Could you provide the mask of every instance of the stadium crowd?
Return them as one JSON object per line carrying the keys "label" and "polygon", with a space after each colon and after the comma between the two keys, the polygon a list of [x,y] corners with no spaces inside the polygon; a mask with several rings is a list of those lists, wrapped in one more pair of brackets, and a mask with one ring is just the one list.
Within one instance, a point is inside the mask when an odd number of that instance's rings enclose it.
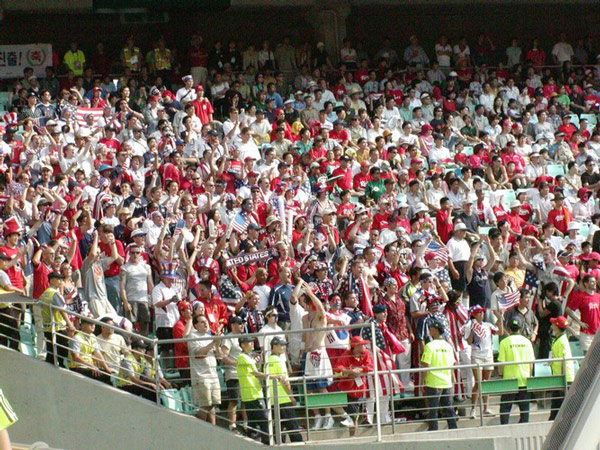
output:
{"label": "stadium crowd", "polygon": [[[349,405],[336,413],[344,427],[355,427],[360,412],[367,423],[373,423],[373,391],[366,375],[373,367],[371,339],[376,341],[378,364],[397,369],[479,363],[484,371],[439,371],[437,376],[405,373],[381,387],[383,422],[392,421],[388,401],[397,388],[427,396],[430,407],[449,406],[449,425],[455,427],[451,397],[477,405],[478,380],[492,376],[493,334],[501,336],[498,361],[570,356],[567,333],[575,334],[586,352],[599,326],[600,220],[600,130],[597,125],[600,73],[591,39],[579,39],[574,49],[563,34],[547,55],[534,39],[531,49],[523,49],[516,40],[502,53],[484,33],[471,43],[461,37],[453,46],[444,35],[429,55],[412,35],[409,46],[398,53],[387,38],[375,55],[365,55],[347,38],[336,59],[327,54],[323,44],[294,46],[288,37],[272,49],[267,41],[241,49],[234,41],[208,49],[198,35],[193,37],[188,55],[176,58],[162,37],[146,55],[130,35],[121,52],[122,76],[110,76],[111,61],[99,53],[89,59],[74,41],[62,59],[64,77],[58,78],[50,66],[41,80],[29,69],[16,81],[0,133],[3,162],[0,183],[4,241],[0,251],[0,287],[161,340],[189,337],[213,339],[159,345],[159,354],[179,371],[181,384],[190,384],[200,417],[215,424],[215,406],[227,407],[230,429],[236,429],[238,397],[259,429],[265,425],[262,379],[269,375],[279,379],[281,404],[296,402],[287,377],[299,374],[320,377],[308,384],[311,392],[348,391]],[[47,346],[47,360],[67,358],[72,369],[107,382],[118,372],[122,389],[153,398],[155,377],[165,389],[171,384],[146,361],[155,356],[142,340],[127,341],[111,330],[45,307],[43,317],[46,338],[52,341],[51,322],[55,321],[57,347]],[[0,343],[16,347],[21,308],[1,304]],[[360,328],[228,339],[227,334],[266,333],[340,327],[366,323]],[[334,427],[330,408],[314,411],[314,430]],[[292,440],[301,440],[292,409],[283,408]],[[525,363],[518,373],[505,368],[503,376],[525,380],[532,368]],[[222,400],[216,366],[224,368],[227,398]],[[506,401],[518,403],[526,422],[525,392]],[[555,374],[566,369],[553,364]]]}

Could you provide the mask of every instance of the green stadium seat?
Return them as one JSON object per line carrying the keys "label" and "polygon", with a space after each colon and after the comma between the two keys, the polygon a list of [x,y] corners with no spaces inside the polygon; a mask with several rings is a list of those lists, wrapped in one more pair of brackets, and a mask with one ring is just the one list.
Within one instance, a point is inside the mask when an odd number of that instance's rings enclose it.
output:
{"label": "green stadium seat", "polygon": [[347,405],[347,393],[343,392],[333,392],[324,394],[318,393],[310,393],[305,395],[306,399],[306,405],[310,408],[320,408],[334,406],[341,406],[343,407]]}
{"label": "green stadium seat", "polygon": [[22,353],[32,357],[37,357],[37,352],[35,343],[36,341],[36,333],[33,321],[33,316],[30,310],[26,310],[24,314],[22,326],[19,328],[20,342],[20,349]]}
{"label": "green stadium seat", "polygon": [[580,342],[578,340],[574,340],[569,342],[570,347],[571,351],[573,357],[580,357],[584,356],[581,346]]}
{"label": "green stadium seat", "polygon": [[580,116],[580,120],[583,119],[587,119],[588,121],[588,130],[591,131],[594,129],[598,121],[597,118],[598,117],[594,114],[581,114]]}
{"label": "green stadium seat", "polygon": [[186,386],[180,390],[181,397],[183,410],[186,414],[191,415],[195,415],[198,409],[194,403],[192,397],[192,391],[190,386]]}
{"label": "green stadium seat", "polygon": [[549,363],[535,363],[534,366],[534,376],[537,377],[541,377],[552,376],[552,373],[551,368]]}
{"label": "green stadium seat", "polygon": [[184,412],[181,394],[177,389],[168,389],[160,391],[160,398],[163,405],[172,410],[183,413]]}
{"label": "green stadium seat", "polygon": [[580,122],[579,117],[575,114],[571,114],[570,118],[570,122],[576,126],[578,129],[580,125]]}
{"label": "green stadium seat", "polygon": [[509,393],[518,391],[518,379],[490,379],[492,380],[481,381],[481,395],[500,394]]}
{"label": "green stadium seat", "polygon": [[548,165],[546,168],[547,175],[550,176],[555,177],[559,175],[564,175],[565,173],[564,167],[561,165],[554,164],[552,165]]}
{"label": "green stadium seat", "polygon": [[473,155],[473,147],[469,146],[465,146],[463,150],[463,153],[468,156],[469,156]]}
{"label": "green stadium seat", "polygon": [[514,190],[510,189],[499,189],[495,191],[496,193],[496,199],[500,195],[504,196],[503,197],[503,201],[502,199],[504,205],[507,209],[510,208],[510,204],[516,199],[516,194]]}

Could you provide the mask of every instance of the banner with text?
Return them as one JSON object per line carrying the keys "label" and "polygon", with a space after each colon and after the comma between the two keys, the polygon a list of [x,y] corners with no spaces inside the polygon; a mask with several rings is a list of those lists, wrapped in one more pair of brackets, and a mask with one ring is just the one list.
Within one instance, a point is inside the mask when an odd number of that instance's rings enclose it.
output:
{"label": "banner with text", "polygon": [[225,264],[226,268],[229,269],[236,266],[245,264],[249,263],[253,263],[262,261],[270,257],[273,251],[270,250],[262,250],[250,253],[245,253],[235,257],[228,259]]}
{"label": "banner with text", "polygon": [[23,69],[30,67],[34,70],[34,74],[39,78],[45,76],[45,68],[52,65],[52,44],[27,44],[25,45],[0,45],[0,78],[23,78]]}

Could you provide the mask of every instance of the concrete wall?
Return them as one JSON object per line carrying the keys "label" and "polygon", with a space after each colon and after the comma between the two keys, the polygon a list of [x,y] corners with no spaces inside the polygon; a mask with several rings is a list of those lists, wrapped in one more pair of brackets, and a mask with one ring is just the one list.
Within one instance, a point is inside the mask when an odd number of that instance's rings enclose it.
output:
{"label": "concrete wall", "polygon": [[240,438],[222,429],[211,426],[194,418],[174,413],[111,387],[90,381],[77,374],[54,368],[46,363],[0,347],[0,385],[20,420],[8,430],[14,442],[30,444],[37,441],[44,441],[52,447],[73,450],[94,450],[121,449],[136,450],[193,448],[204,449],[247,449],[263,447],[251,441]]}

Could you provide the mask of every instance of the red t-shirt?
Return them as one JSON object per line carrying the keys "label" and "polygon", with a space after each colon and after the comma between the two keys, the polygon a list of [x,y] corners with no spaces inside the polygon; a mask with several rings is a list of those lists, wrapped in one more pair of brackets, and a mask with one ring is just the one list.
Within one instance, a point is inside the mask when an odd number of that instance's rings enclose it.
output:
{"label": "red t-shirt", "polygon": [[343,175],[344,176],[336,181],[337,186],[344,190],[350,190],[352,187],[352,169],[348,168],[344,170],[340,166],[332,171],[331,176]]}
{"label": "red t-shirt", "polygon": [[353,189],[358,190],[363,190],[367,187],[366,186],[371,179],[370,174],[365,174],[359,173],[354,176],[353,181]]}
{"label": "red t-shirt", "polygon": [[373,220],[372,229],[377,229],[379,230],[389,228],[389,222],[388,224],[389,214],[384,213],[380,213],[378,212],[373,216]]}
{"label": "red t-shirt", "polygon": [[354,216],[353,212],[354,210],[354,206],[352,203],[344,204],[343,203],[338,205],[337,210],[336,212],[338,217],[343,218],[347,218],[351,220],[353,220]]}
{"label": "red t-shirt", "polygon": [[204,299],[198,299],[203,303],[205,307],[205,315],[209,322],[211,332],[214,333],[216,332],[220,325],[226,326],[228,322],[229,313],[227,307],[224,302],[214,297],[213,297],[208,301]]}
{"label": "red t-shirt", "polygon": [[553,209],[549,212],[547,221],[553,224],[555,228],[563,234],[567,233],[567,229],[570,222],[571,222],[572,218],[566,207],[562,206],[559,210]]}
{"label": "red t-shirt", "polygon": [[453,229],[453,223],[448,224],[447,220],[450,215],[450,210],[445,211],[440,209],[436,214],[436,226],[437,232],[442,242],[447,243],[450,238],[450,234]]}
{"label": "red t-shirt", "polygon": [[99,145],[100,143],[105,144],[107,148],[114,149],[117,153],[120,149],[121,145],[119,141],[117,139],[113,138],[113,139],[102,138],[98,141]]}
{"label": "red t-shirt", "polygon": [[575,291],[570,296],[568,302],[568,307],[573,311],[578,310],[580,311],[581,321],[588,325],[588,328],[580,330],[582,332],[591,335],[595,335],[600,325],[600,294],[596,292],[591,295],[582,291]]}
{"label": "red t-shirt", "polygon": [[[21,261],[16,263],[16,264],[5,271],[10,279],[12,285],[17,288],[22,289],[24,288],[24,279]],[[11,248],[7,246],[2,246],[4,247],[0,247],[0,253],[8,256],[12,258],[16,256],[19,250],[18,248]]]}
{"label": "red t-shirt", "polygon": [[[108,268],[104,273],[105,277],[111,277],[119,275],[120,265],[115,260]],[[99,242],[98,244],[99,250],[109,257],[112,254],[110,246],[108,243]],[[117,251],[118,255],[124,258],[126,256],[122,242],[116,239],[115,243],[117,247]]]}
{"label": "red t-shirt", "polygon": [[[176,342],[174,345],[175,363],[176,368],[189,368],[188,351],[187,342]],[[174,326],[172,331],[173,339],[179,339],[183,338],[184,333],[185,329],[185,321],[181,317]]]}
{"label": "red t-shirt", "polygon": [[[339,373],[348,368],[362,368],[364,373],[371,372],[373,369],[373,360],[370,353],[366,350],[357,358],[352,352],[352,350],[346,350],[338,359],[335,365],[335,372]],[[348,396],[352,398],[359,398],[365,396],[367,392],[367,384],[365,376],[356,377],[342,378],[337,382],[337,388],[341,391],[347,392]],[[356,382],[360,379],[359,383]]]}
{"label": "red t-shirt", "polygon": [[210,122],[210,115],[214,114],[214,110],[209,100],[203,97],[202,100],[196,100],[192,101],[194,108],[195,114],[200,120],[203,125]]}
{"label": "red t-shirt", "polygon": [[36,267],[34,264],[33,281],[33,299],[39,299],[42,294],[49,286],[48,275],[53,271],[52,267],[48,266],[44,263],[40,261],[40,262]]}

